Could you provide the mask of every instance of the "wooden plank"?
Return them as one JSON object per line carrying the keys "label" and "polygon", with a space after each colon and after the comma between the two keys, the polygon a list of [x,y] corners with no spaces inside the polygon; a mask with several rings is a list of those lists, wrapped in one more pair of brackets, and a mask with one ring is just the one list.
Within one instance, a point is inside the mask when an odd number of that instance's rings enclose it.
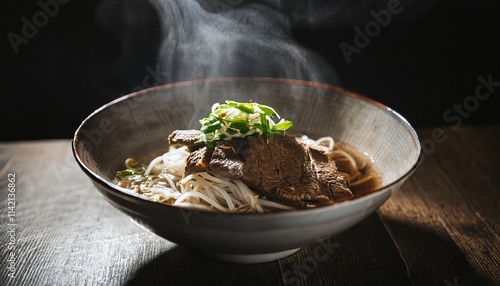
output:
{"label": "wooden plank", "polygon": [[390,237],[386,231],[377,214],[373,214],[359,224],[342,233],[328,239],[322,242],[311,245],[302,249],[294,255],[280,261],[285,285],[408,285],[409,281],[406,275],[406,269]]}
{"label": "wooden plank", "polygon": [[[380,215],[398,247],[401,255],[407,264],[409,277],[415,285],[440,285],[444,283],[470,285],[498,284],[500,258],[498,251],[500,247],[498,233],[498,186],[490,185],[495,175],[485,170],[490,168],[483,164],[489,164],[488,157],[498,155],[498,148],[493,145],[484,146],[479,143],[483,140],[483,134],[466,127],[457,130],[450,128],[445,129],[448,139],[437,145],[435,151],[427,155],[419,168],[397,194],[392,197],[380,210]],[[430,138],[432,130],[420,130],[421,138]],[[480,180],[474,180],[473,174],[484,174]],[[470,150],[466,148],[478,145],[483,146],[478,150]],[[474,136],[468,136],[472,132]]]}
{"label": "wooden plank", "polygon": [[[16,250],[17,266],[15,279],[7,279],[5,267],[0,268],[0,285],[96,285],[100,284],[113,285],[123,285],[135,271],[150,258],[173,247],[173,244],[143,230],[132,223],[124,216],[109,205],[95,189],[88,178],[81,171],[72,157],[69,140],[25,143],[15,146],[9,170],[16,173],[17,182],[16,199]],[[0,219],[5,222],[6,216],[5,189],[2,188]],[[10,251],[2,247],[0,256],[5,257]],[[5,236],[1,235],[1,247],[6,245]]]}

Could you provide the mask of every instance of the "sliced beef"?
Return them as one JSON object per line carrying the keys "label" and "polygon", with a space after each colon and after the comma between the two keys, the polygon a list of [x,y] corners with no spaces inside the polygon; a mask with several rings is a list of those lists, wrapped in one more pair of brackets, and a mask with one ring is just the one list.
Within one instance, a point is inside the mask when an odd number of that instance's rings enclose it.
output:
{"label": "sliced beef", "polygon": [[212,148],[203,147],[199,149],[197,149],[192,151],[188,157],[186,162],[185,173],[187,174],[191,174],[199,172],[206,172],[208,169],[210,163],[211,157],[213,150]]}
{"label": "sliced beef", "polygon": [[324,151],[299,142],[293,137],[282,135],[277,135],[266,138],[261,136],[250,136],[243,139],[235,139],[227,141],[219,141],[214,148],[202,148],[191,153],[188,159],[186,169],[187,174],[204,171],[226,178],[240,180],[256,191],[274,200],[293,206],[303,206],[308,203],[317,205],[330,204],[353,197],[353,195],[347,186],[345,178],[339,174],[334,161],[329,159]]}
{"label": "sliced beef", "polygon": [[177,130],[173,132],[168,136],[168,141],[169,145],[182,145],[187,146],[190,151],[196,150],[204,145],[202,142],[199,142],[201,138],[202,134],[202,132],[198,130]]}

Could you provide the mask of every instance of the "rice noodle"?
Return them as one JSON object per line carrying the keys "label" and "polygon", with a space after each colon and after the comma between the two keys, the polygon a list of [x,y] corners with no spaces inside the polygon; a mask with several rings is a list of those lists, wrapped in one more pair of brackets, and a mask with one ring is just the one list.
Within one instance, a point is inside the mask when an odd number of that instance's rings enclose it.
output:
{"label": "rice noodle", "polygon": [[348,159],[354,169],[358,169],[358,167],[356,161],[351,155],[346,152],[342,150],[335,150],[330,153],[330,156],[335,158],[338,157],[342,157]]}
{"label": "rice noodle", "polygon": [[147,168],[144,174],[146,176],[148,176],[151,172],[154,167],[159,163],[162,162],[163,158],[164,157],[160,156],[152,160],[148,167]]}
{"label": "rice noodle", "polygon": [[328,150],[331,151],[334,149],[334,139],[332,137],[328,136],[326,137],[322,137],[316,140],[316,142],[318,145],[322,145],[323,142],[327,142],[328,144]]}
{"label": "rice noodle", "polygon": [[215,200],[204,194],[200,192],[191,191],[185,193],[176,200],[173,205],[177,205],[179,202],[183,202],[187,201],[188,198],[192,197],[196,197],[200,198],[204,200],[211,206],[221,211],[227,212],[228,208],[222,206]]}

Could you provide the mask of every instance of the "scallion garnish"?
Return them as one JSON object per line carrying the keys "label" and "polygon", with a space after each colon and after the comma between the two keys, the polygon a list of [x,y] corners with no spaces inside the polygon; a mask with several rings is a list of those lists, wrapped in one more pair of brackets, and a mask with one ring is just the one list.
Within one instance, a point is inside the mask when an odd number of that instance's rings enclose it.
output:
{"label": "scallion garnish", "polygon": [[281,134],[293,125],[292,121],[281,119],[277,124],[273,121],[272,117],[280,118],[277,112],[271,107],[261,104],[253,102],[249,103],[245,103],[226,100],[224,105],[216,103],[212,108],[212,112],[207,117],[200,120],[201,126],[201,130],[205,135],[204,141],[209,147],[213,147],[215,141],[224,140],[229,140],[233,138],[243,138],[250,135],[257,134],[267,136]]}

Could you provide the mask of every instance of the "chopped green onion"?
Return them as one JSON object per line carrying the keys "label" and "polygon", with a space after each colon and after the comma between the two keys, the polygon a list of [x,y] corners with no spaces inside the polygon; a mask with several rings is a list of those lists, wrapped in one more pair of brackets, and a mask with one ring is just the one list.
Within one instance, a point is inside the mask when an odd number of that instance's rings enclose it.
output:
{"label": "chopped green onion", "polygon": [[265,113],[261,113],[260,116],[261,123],[263,134],[270,134],[270,131],[269,122]]}
{"label": "chopped green onion", "polygon": [[294,125],[291,121],[282,119],[276,125],[272,119],[274,116],[280,119],[280,117],[272,107],[254,102],[246,103],[226,100],[224,104],[213,104],[212,111],[207,117],[200,120],[201,126],[201,130],[205,135],[204,141],[208,147],[213,147],[215,141],[225,140],[229,140],[233,138],[243,138],[255,134],[266,136],[281,134]]}
{"label": "chopped green onion", "polygon": [[254,109],[252,103],[240,103],[233,101],[226,100],[226,102],[228,106],[236,108],[248,114],[254,113]]}
{"label": "chopped green onion", "polygon": [[138,165],[135,159],[131,158],[128,158],[125,162],[126,168],[125,170],[119,171],[117,173],[117,177],[121,178],[122,179],[128,179],[137,175],[142,175],[146,172],[146,167],[144,166],[136,166]]}
{"label": "chopped green onion", "polygon": [[287,121],[283,121],[275,125],[274,128],[277,130],[283,131],[293,126],[293,123],[291,121],[285,120]]}

